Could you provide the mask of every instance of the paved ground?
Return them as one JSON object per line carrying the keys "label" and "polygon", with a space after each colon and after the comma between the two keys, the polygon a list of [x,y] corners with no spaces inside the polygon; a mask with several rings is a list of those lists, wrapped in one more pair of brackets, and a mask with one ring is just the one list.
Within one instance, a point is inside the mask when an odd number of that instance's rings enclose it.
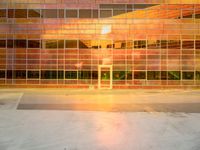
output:
{"label": "paved ground", "polygon": [[38,90],[36,95],[34,91],[26,91],[22,93],[19,97],[16,105],[18,106],[17,109],[24,109],[31,110],[29,109],[38,110],[63,110],[86,111],[100,111],[123,112],[177,112],[196,113],[200,113],[200,91],[187,91],[179,90],[175,91],[171,90],[158,91],[154,90],[144,90],[146,91],[138,90],[130,90],[126,91],[114,90],[111,91],[107,90],[102,91],[96,90],[84,90],[80,91],[68,90],[56,90],[58,89],[47,91],[49,90]]}
{"label": "paved ground", "polygon": [[200,90],[110,90],[79,90],[57,89],[0,89],[0,150],[123,150],[200,150]]}

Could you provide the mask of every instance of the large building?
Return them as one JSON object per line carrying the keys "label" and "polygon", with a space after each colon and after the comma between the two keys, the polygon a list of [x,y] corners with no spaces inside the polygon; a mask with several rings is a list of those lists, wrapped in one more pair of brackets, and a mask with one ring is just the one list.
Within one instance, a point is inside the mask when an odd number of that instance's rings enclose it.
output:
{"label": "large building", "polygon": [[0,87],[58,87],[81,88],[169,88],[195,88],[200,87],[200,0],[0,0]]}

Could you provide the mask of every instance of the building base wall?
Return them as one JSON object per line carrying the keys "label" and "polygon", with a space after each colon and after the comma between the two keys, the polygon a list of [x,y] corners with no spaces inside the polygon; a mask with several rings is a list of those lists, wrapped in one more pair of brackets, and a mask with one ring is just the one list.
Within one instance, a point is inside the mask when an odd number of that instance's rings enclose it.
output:
{"label": "building base wall", "polygon": [[[89,85],[0,85],[0,88],[59,88],[76,89],[98,89],[98,86],[97,85],[93,86]],[[157,90],[162,89],[200,89],[200,85],[192,85],[194,86],[188,85],[182,85],[160,86],[130,86],[124,85],[126,86],[113,86],[112,89],[159,89]]]}

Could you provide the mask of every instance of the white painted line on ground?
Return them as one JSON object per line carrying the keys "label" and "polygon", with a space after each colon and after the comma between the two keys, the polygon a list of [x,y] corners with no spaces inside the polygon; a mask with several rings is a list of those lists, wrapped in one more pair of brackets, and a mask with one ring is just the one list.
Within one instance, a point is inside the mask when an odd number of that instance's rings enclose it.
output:
{"label": "white painted line on ground", "polygon": [[147,112],[156,116],[158,115],[158,111],[157,113],[152,107],[146,106],[144,108]]}
{"label": "white painted line on ground", "polygon": [[18,104],[19,104],[21,99],[24,94],[25,93],[21,93],[21,94],[18,98],[14,109],[17,110]]}

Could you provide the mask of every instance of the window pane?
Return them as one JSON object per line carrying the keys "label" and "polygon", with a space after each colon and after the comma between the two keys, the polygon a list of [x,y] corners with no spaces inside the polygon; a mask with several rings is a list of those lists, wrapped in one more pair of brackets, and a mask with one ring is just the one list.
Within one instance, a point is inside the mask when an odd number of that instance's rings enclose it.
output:
{"label": "window pane", "polygon": [[193,14],[188,14],[190,15],[184,15],[181,17],[186,18],[193,18]]}
{"label": "window pane", "polygon": [[100,40],[99,43],[99,48],[105,49],[110,48],[112,48],[113,42],[110,40]]}
{"label": "window pane", "polygon": [[126,47],[126,41],[124,40],[122,41],[114,41],[114,48],[117,49],[125,49]]}
{"label": "window pane", "polygon": [[30,9],[28,15],[29,18],[40,18],[41,17],[41,13],[39,9]]}
{"label": "window pane", "polygon": [[150,80],[160,80],[160,72],[158,71],[148,71],[147,74],[147,79]]}
{"label": "window pane", "polygon": [[58,40],[58,48],[63,49],[64,47],[64,40]]}
{"label": "window pane", "polygon": [[162,40],[160,41],[161,43],[161,48],[163,49],[167,49],[168,45],[167,47],[168,43],[168,41],[166,40]]}
{"label": "window pane", "polygon": [[172,40],[168,41],[168,48],[171,49],[180,49],[181,47],[181,42],[178,40]]}
{"label": "window pane", "polygon": [[31,79],[39,79],[39,71],[28,71],[28,78]]}
{"label": "window pane", "polygon": [[100,18],[105,18],[112,17],[112,10],[100,10]]}
{"label": "window pane", "polygon": [[57,10],[55,9],[46,9],[44,10],[43,11],[43,17],[46,18],[57,18]]}
{"label": "window pane", "polygon": [[94,18],[98,18],[99,14],[99,11],[97,10],[93,10],[92,17]]}
{"label": "window pane", "polygon": [[15,12],[15,18],[27,18],[27,10],[25,9],[16,9]]}
{"label": "window pane", "polygon": [[108,71],[104,70],[106,71],[101,71],[101,79],[104,80],[110,80],[110,71],[106,70]]}
{"label": "window pane", "polygon": [[88,9],[80,9],[79,12],[79,18],[91,18],[92,16],[92,11]]}
{"label": "window pane", "polygon": [[14,18],[14,9],[9,9],[8,12],[8,18]]}
{"label": "window pane", "polygon": [[128,80],[132,80],[132,71],[128,71],[127,73],[126,71],[126,79]]}
{"label": "window pane", "polygon": [[100,8],[107,9],[126,9],[126,5],[124,4],[100,4]]}
{"label": "window pane", "polygon": [[0,48],[6,48],[6,40],[0,40]]}
{"label": "window pane", "polygon": [[77,71],[66,71],[65,74],[65,78],[68,79],[77,79]]}
{"label": "window pane", "polygon": [[125,71],[113,71],[113,80],[125,80]]}
{"label": "window pane", "polygon": [[185,49],[193,49],[194,47],[194,41],[182,41],[182,48]]}
{"label": "window pane", "polygon": [[78,11],[76,10],[66,10],[66,18],[77,18],[78,16]]}
{"label": "window pane", "polygon": [[13,72],[14,74],[14,78],[17,79],[26,79],[26,70],[17,70]]}
{"label": "window pane", "polygon": [[134,4],[134,9],[143,9],[157,5],[158,4]]}
{"label": "window pane", "polygon": [[186,10],[182,9],[182,18],[193,18],[194,10],[192,9],[190,10]]}
{"label": "window pane", "polygon": [[4,9],[0,9],[0,18],[5,18],[6,16],[6,10]]}
{"label": "window pane", "polygon": [[41,79],[57,79],[57,71],[41,71]]}
{"label": "window pane", "polygon": [[14,40],[7,40],[7,48],[13,48],[14,46]]}
{"label": "window pane", "polygon": [[200,49],[200,41],[198,40],[196,41],[195,42],[195,49]]}
{"label": "window pane", "polygon": [[77,48],[77,40],[66,40],[65,43],[65,47],[68,48]]}
{"label": "window pane", "polygon": [[132,40],[128,40],[126,43],[126,48],[128,49],[132,49],[133,47],[133,41]]}
{"label": "window pane", "polygon": [[194,72],[182,72],[182,76],[183,80],[193,80],[194,78]]}
{"label": "window pane", "polygon": [[200,9],[196,9],[195,12],[195,19],[200,19]]}
{"label": "window pane", "polygon": [[180,80],[180,71],[169,71],[168,74],[168,80]]}
{"label": "window pane", "polygon": [[124,10],[113,10],[113,16],[120,15],[126,13],[126,11]]}
{"label": "window pane", "polygon": [[200,14],[196,14],[195,17],[195,19],[200,19]]}
{"label": "window pane", "polygon": [[165,71],[161,71],[161,80],[167,80],[167,72]]}
{"label": "window pane", "polygon": [[15,48],[26,48],[26,40],[16,40],[14,41],[15,43]]}
{"label": "window pane", "polygon": [[134,74],[134,79],[146,79],[146,72],[142,71],[135,71]]}
{"label": "window pane", "polygon": [[91,79],[91,71],[79,71],[78,74],[78,79]]}
{"label": "window pane", "polygon": [[64,79],[64,71],[60,71],[62,70],[58,71],[58,79]]}
{"label": "window pane", "polygon": [[13,75],[13,71],[11,70],[7,70],[7,79],[12,79]]}
{"label": "window pane", "polygon": [[65,17],[64,14],[64,9],[60,9],[59,11],[58,9],[58,16],[59,14],[58,18],[64,18]]}
{"label": "window pane", "polygon": [[5,70],[0,70],[0,78],[5,78]]}
{"label": "window pane", "polygon": [[92,49],[96,49],[100,48],[99,43],[99,41],[97,40],[92,40],[91,42],[90,40],[91,46]]}
{"label": "window pane", "polygon": [[82,49],[87,49],[91,48],[91,40],[79,40],[79,48]]}
{"label": "window pane", "polygon": [[98,79],[98,71],[92,71],[92,79]]}
{"label": "window pane", "polygon": [[132,4],[127,4],[127,12],[131,12],[133,9],[134,8]]}
{"label": "window pane", "polygon": [[200,80],[200,71],[196,71],[196,80]]}
{"label": "window pane", "polygon": [[56,49],[57,47],[57,40],[46,40],[45,43],[45,48],[50,49]]}
{"label": "window pane", "polygon": [[28,48],[40,48],[40,41],[38,40],[29,40],[28,43]]}
{"label": "window pane", "polygon": [[144,40],[137,40],[139,41],[134,41],[134,48],[137,49],[145,49],[146,47],[146,41]]}
{"label": "window pane", "polygon": [[148,40],[148,49],[159,49],[160,47],[160,41],[158,40]]}

